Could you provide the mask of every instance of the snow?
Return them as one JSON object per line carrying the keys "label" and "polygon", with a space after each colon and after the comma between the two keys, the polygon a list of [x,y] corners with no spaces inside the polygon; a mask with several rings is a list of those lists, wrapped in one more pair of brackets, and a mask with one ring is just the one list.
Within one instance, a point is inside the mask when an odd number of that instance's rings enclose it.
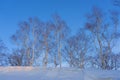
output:
{"label": "snow", "polygon": [[37,67],[0,67],[0,80],[120,80],[120,71],[114,71],[110,70],[112,71],[102,70],[95,70],[93,69],[89,70],[91,69],[87,70],[83,70],[72,68],[61,68],[63,69],[57,68],[46,68],[48,69]]}

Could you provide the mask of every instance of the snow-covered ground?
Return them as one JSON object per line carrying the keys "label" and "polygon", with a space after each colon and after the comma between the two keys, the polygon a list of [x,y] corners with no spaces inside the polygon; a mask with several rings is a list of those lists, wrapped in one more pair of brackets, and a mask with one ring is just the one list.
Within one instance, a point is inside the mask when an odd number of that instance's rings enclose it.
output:
{"label": "snow-covered ground", "polygon": [[83,70],[71,68],[61,68],[63,69],[55,68],[57,69],[53,68],[47,68],[47,69],[36,67],[0,67],[0,80],[120,80],[120,71],[112,71],[96,70],[91,69],[87,70]]}

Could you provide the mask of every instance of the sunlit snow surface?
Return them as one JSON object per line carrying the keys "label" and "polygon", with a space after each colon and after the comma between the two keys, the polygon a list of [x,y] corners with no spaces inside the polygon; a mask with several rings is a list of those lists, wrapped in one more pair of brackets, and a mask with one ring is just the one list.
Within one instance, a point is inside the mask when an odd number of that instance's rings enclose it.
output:
{"label": "sunlit snow surface", "polygon": [[54,69],[56,68],[47,68],[47,69],[36,67],[32,68],[34,67],[0,67],[0,80],[120,80],[120,71],[112,71],[96,70],[91,69],[87,70],[83,70],[71,68],[61,68],[63,69],[58,68]]}

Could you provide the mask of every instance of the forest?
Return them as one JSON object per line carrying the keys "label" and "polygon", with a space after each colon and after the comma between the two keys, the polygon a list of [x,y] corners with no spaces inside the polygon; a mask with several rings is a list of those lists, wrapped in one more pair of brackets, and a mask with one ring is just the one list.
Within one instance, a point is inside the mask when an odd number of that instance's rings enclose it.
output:
{"label": "forest", "polygon": [[66,22],[60,15],[56,13],[51,16],[51,17],[52,18],[47,21],[43,21],[37,17],[31,17],[24,21],[20,22],[19,23],[18,28],[16,31],[10,38],[11,43],[16,47],[11,50],[11,53],[8,48],[5,44],[3,40],[0,40],[0,66],[38,66],[46,68],[49,67],[60,68],[65,67],[66,64],[68,68],[69,67],[84,69],[91,68],[107,70],[116,70],[120,69],[120,52],[115,51],[116,48],[120,50],[120,47],[118,43],[120,43],[120,13],[117,11],[112,10],[105,12],[101,10],[101,9],[97,7],[93,7],[90,12],[86,14],[84,18],[86,19],[84,26],[80,26],[76,33],[74,34],[73,35],[72,31]]}

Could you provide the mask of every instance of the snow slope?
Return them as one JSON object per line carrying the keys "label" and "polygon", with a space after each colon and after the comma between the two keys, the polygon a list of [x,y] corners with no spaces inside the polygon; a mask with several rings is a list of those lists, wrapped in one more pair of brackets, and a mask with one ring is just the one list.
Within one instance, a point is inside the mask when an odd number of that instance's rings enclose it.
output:
{"label": "snow slope", "polygon": [[0,67],[0,80],[120,80],[120,71],[110,71],[94,70],[83,70],[71,68],[61,68],[63,69],[56,68],[58,69],[51,68],[43,69],[45,68],[33,67]]}

